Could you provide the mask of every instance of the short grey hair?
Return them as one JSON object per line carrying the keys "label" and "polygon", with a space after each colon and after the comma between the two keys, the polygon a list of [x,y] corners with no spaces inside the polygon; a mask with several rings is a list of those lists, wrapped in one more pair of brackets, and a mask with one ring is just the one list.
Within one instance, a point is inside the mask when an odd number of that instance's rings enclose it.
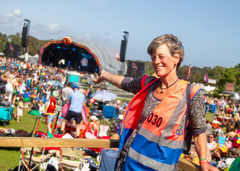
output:
{"label": "short grey hair", "polygon": [[150,56],[154,55],[155,54],[158,47],[164,44],[166,44],[168,47],[171,55],[174,56],[174,54],[178,53],[180,54],[180,58],[178,63],[177,66],[177,70],[178,70],[184,58],[184,49],[181,42],[177,37],[171,34],[165,34],[163,35],[158,37],[152,40],[152,41],[148,47],[147,51]]}

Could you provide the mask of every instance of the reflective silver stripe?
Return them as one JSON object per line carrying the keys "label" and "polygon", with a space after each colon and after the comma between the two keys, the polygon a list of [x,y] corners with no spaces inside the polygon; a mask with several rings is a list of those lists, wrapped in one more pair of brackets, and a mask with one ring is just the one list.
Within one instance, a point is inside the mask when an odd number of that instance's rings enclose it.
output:
{"label": "reflective silver stripe", "polygon": [[152,142],[154,142],[161,146],[167,147],[175,149],[179,148],[183,148],[183,141],[179,141],[171,140],[167,139],[167,137],[163,137],[161,134],[161,136],[153,134],[152,132],[147,129],[143,127],[142,127],[139,132],[138,134],[142,135],[143,136],[148,140]]}
{"label": "reflective silver stripe", "polygon": [[130,148],[129,150],[128,157],[129,157],[135,160],[144,165],[156,170],[164,171],[168,171],[175,170],[176,165],[171,165],[164,163],[159,162],[143,155],[142,155],[134,150],[135,149]]}
{"label": "reflective silver stripe", "polygon": [[[183,148],[183,143],[182,141],[178,141],[166,139],[171,135],[172,130],[175,126],[176,123],[179,118],[180,114],[185,110],[187,109],[186,107],[187,103],[186,96],[186,87],[185,90],[174,111],[169,120],[169,121],[162,131],[160,136],[154,134],[150,131],[143,127],[139,130],[139,134],[143,136],[149,140],[149,141],[154,142],[161,146],[172,148],[174,149],[179,148]],[[168,100],[167,98],[163,100]],[[186,123],[185,124],[186,126]]]}

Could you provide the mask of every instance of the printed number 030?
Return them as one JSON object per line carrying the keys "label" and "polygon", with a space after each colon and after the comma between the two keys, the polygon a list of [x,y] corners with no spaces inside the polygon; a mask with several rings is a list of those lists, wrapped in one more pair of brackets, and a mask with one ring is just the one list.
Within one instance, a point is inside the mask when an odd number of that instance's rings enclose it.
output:
{"label": "printed number 030", "polygon": [[160,126],[162,122],[162,117],[158,117],[158,115],[155,115],[152,113],[148,116],[147,121],[148,122],[152,124],[152,125],[156,125],[157,127],[161,127]]}

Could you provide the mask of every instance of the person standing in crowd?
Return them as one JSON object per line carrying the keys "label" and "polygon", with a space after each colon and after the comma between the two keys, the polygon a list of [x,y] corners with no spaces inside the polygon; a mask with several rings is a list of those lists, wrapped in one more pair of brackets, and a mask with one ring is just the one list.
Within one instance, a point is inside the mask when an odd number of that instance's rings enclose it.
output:
{"label": "person standing in crowd", "polygon": [[16,117],[17,117],[16,120],[17,118],[17,122],[19,122],[19,117],[22,116],[23,116],[23,106],[24,108],[23,103],[23,101],[24,99],[22,95],[19,100],[19,104],[18,102]]}
{"label": "person standing in crowd", "polygon": [[209,112],[210,101],[208,97],[207,97],[206,101],[206,105],[205,103],[206,107],[205,114],[208,112]]}
{"label": "person standing in crowd", "polygon": [[74,118],[76,122],[76,137],[79,138],[80,133],[80,129],[82,117],[81,111],[82,113],[82,107],[85,102],[85,95],[79,91],[79,87],[77,86],[73,86],[74,92],[71,93],[68,98],[70,101],[70,106],[68,112],[64,118],[64,119],[61,126],[61,130],[60,134],[63,134],[64,129],[65,131],[65,126],[66,122]]}
{"label": "person standing in crowd", "polygon": [[[158,78],[145,76],[141,78],[137,79],[112,74],[104,70],[100,71],[100,75],[94,75],[97,77],[92,81],[97,84],[104,80],[108,81],[115,86],[121,89],[132,92],[137,95],[132,99],[128,106],[124,115],[121,138],[119,144],[119,156],[116,163],[116,170],[149,170],[176,170],[178,161],[183,151],[185,133],[188,121],[188,125],[190,132],[189,136],[193,136],[195,145],[200,161],[201,170],[219,170],[210,165],[207,160],[207,146],[205,110],[202,91],[198,86],[189,84],[177,76],[177,72],[183,60],[184,52],[182,44],[175,35],[167,34],[156,38],[151,42],[148,48],[148,53],[151,57],[152,61],[152,65]],[[190,117],[188,119],[186,109],[189,108]],[[187,96],[191,99],[189,107],[188,103]]]}
{"label": "person standing in crowd", "polygon": [[230,117],[234,117],[235,113],[239,112],[237,110],[237,108],[235,104],[232,105],[232,108],[231,112],[232,110]]}
{"label": "person standing in crowd", "polygon": [[50,99],[51,95],[50,87],[47,87],[45,92],[46,94],[46,100],[48,101]]}
{"label": "person standing in crowd", "polygon": [[121,104],[120,106],[120,100],[117,100],[115,106],[116,111],[117,113],[117,117],[120,113]]}
{"label": "person standing in crowd", "polygon": [[56,104],[57,104],[56,100],[54,96],[51,96],[48,102],[47,103],[48,109],[47,107],[47,112],[45,113],[47,116],[47,123],[48,133],[51,133],[51,125],[53,121],[55,118],[56,112],[55,114]]}
{"label": "person standing in crowd", "polygon": [[13,93],[11,101],[13,108],[15,105],[15,103],[18,92],[18,90],[19,78],[15,78],[13,81]]}
{"label": "person standing in crowd", "polygon": [[220,111],[219,115],[223,116],[225,112],[224,111],[225,107],[225,103],[226,102],[222,101],[220,107]]}
{"label": "person standing in crowd", "polygon": [[72,87],[72,83],[70,82],[69,81],[66,88],[65,86],[62,90],[62,95],[63,105],[66,104],[66,100],[67,100],[69,96],[73,91],[71,87]]}
{"label": "person standing in crowd", "polygon": [[8,77],[6,87],[6,95],[8,98],[8,100],[11,104],[12,100],[12,96],[14,92],[13,85],[13,76],[11,73]]}

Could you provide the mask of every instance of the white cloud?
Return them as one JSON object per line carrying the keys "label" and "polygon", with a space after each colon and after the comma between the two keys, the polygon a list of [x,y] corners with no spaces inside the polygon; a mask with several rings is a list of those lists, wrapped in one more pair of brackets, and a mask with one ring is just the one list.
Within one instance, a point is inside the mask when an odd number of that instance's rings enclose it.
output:
{"label": "white cloud", "polygon": [[47,29],[52,32],[55,31],[61,30],[61,27],[57,24],[51,24],[47,26]]}
{"label": "white cloud", "polygon": [[22,13],[20,9],[15,9],[12,13],[8,13],[6,14],[0,15],[0,23],[1,33],[9,35],[12,34],[16,35],[15,34],[20,32],[22,31],[22,27],[23,23]]}
{"label": "white cloud", "polygon": [[22,15],[22,13],[20,9],[16,9],[11,13],[3,15],[0,15],[0,24],[7,24],[13,22],[17,19],[19,19]]}
{"label": "white cloud", "polygon": [[108,37],[104,36],[97,36],[95,35],[91,36],[87,34],[85,35],[84,35],[81,37],[80,38],[84,40],[85,40],[99,44],[103,44],[104,45],[113,47],[112,46],[111,38],[110,40]]}
{"label": "white cloud", "polygon": [[22,16],[22,13],[20,9],[15,9],[13,13],[13,15],[18,16]]}
{"label": "white cloud", "polygon": [[[66,32],[65,28],[60,26],[58,23],[51,24],[39,23],[35,24],[31,23],[30,30],[30,35],[35,37],[38,39],[61,39],[65,36],[67,35]],[[18,33],[22,33],[22,29],[24,22],[24,17],[20,9],[15,9],[13,12],[5,14],[0,15],[0,26],[1,30],[0,31],[1,33],[9,35]]]}
{"label": "white cloud", "polygon": [[45,24],[36,24],[31,26],[30,31],[30,35],[31,35],[39,39],[45,40],[46,39],[61,39],[68,34],[64,27],[62,27],[55,23],[56,24],[43,25]]}

